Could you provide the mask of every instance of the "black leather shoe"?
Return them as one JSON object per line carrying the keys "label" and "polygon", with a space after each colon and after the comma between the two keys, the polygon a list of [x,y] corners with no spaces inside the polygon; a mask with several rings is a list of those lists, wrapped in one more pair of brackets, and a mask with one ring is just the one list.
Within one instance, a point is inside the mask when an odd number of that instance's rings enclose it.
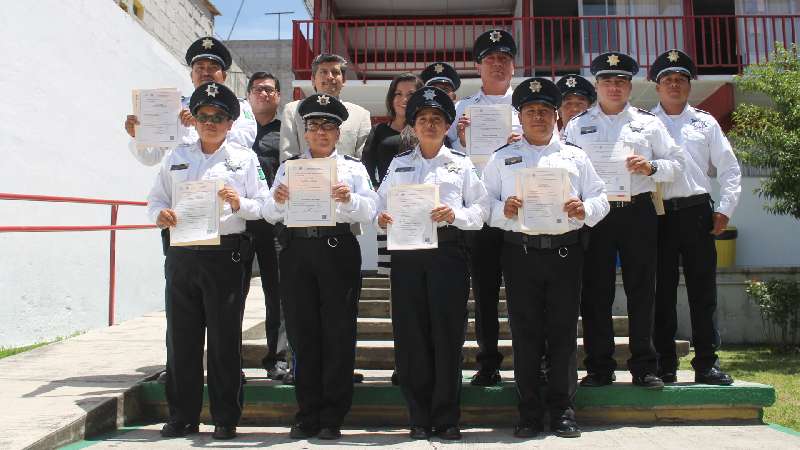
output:
{"label": "black leather shoe", "polygon": [[429,427],[417,426],[411,426],[409,434],[409,438],[416,440],[428,440],[431,436],[431,431]]}
{"label": "black leather shoe", "polygon": [[297,423],[291,427],[289,435],[290,439],[308,439],[316,436],[321,432],[318,426],[311,425],[302,423]]}
{"label": "black leather shoe", "polygon": [[279,381],[283,379],[287,373],[288,366],[286,362],[282,361],[277,361],[271,366],[265,368],[267,372],[267,376],[269,379]]}
{"label": "black leather shoe", "polygon": [[603,386],[610,385],[617,379],[614,373],[608,374],[593,373],[589,373],[580,380],[580,386],[589,387],[599,387]]}
{"label": "black leather shoe", "polygon": [[634,375],[632,379],[633,384],[647,389],[662,389],[664,386],[664,381],[657,376],[650,373],[646,373],[638,376]]}
{"label": "black leather shoe", "polygon": [[541,424],[531,423],[520,423],[515,426],[514,431],[514,436],[518,438],[532,438],[537,436],[543,432],[543,427]]}
{"label": "black leather shoe", "polygon": [[659,376],[664,383],[669,383],[669,384],[677,382],[677,378],[676,373],[672,372],[664,372],[659,374]]}
{"label": "black leather shoe", "polygon": [[216,425],[212,437],[216,440],[227,440],[235,438],[237,435],[236,426],[232,425]]}
{"label": "black leather shoe", "polygon": [[320,430],[317,437],[324,440],[336,440],[341,438],[341,433],[339,427],[325,427]]}
{"label": "black leather shoe", "polygon": [[557,421],[551,423],[550,429],[556,436],[566,438],[576,438],[581,436],[581,432],[575,420],[568,418],[562,418]]}
{"label": "black leather shoe", "polygon": [[162,384],[166,384],[167,382],[167,371],[165,370],[160,373],[157,378],[157,383]]}
{"label": "black leather shoe", "polygon": [[705,384],[726,386],[732,384],[734,380],[731,376],[716,368],[712,368],[703,372],[695,372],[695,382]]}
{"label": "black leather shoe", "polygon": [[495,386],[501,382],[501,378],[499,370],[485,370],[481,369],[473,375],[470,384],[474,386],[484,386],[482,387]]}
{"label": "black leather shoe", "polygon": [[352,379],[354,384],[363,383],[364,377],[365,376],[361,373],[354,372],[353,375]]}
{"label": "black leather shoe", "polygon": [[282,380],[282,384],[287,385],[294,385],[294,376],[292,372],[290,371],[285,374]]}
{"label": "black leather shoe", "polygon": [[182,422],[174,421],[165,423],[160,432],[161,436],[166,438],[170,438],[181,437],[199,432],[199,424],[186,424]]}
{"label": "black leather shoe", "polygon": [[397,372],[395,371],[394,370],[391,376],[391,384],[397,386],[399,385],[399,376]]}
{"label": "black leather shoe", "polygon": [[459,427],[454,425],[449,425],[447,426],[437,427],[435,434],[440,438],[446,440],[460,440],[462,437]]}

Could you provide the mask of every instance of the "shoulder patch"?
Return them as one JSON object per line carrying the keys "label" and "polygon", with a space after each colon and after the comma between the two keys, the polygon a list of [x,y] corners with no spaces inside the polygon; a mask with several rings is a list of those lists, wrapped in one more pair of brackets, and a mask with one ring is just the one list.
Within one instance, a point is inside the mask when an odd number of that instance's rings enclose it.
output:
{"label": "shoulder patch", "polygon": [[396,155],[395,154],[395,158],[406,156],[412,153],[413,151],[414,150],[409,150],[404,152],[403,152]]}
{"label": "shoulder patch", "polygon": [[464,157],[468,156],[466,154],[461,152],[457,151],[451,149],[451,153],[458,156]]}
{"label": "shoulder patch", "polygon": [[643,109],[636,107],[638,108],[635,108],[638,112],[646,115],[653,116],[655,115],[649,111]]}
{"label": "shoulder patch", "polygon": [[351,155],[343,155],[346,160],[348,160],[356,162],[361,162],[361,160],[360,159],[355,157]]}
{"label": "shoulder patch", "polygon": [[508,143],[500,147],[494,151],[495,153],[505,148],[510,146],[513,143]]}

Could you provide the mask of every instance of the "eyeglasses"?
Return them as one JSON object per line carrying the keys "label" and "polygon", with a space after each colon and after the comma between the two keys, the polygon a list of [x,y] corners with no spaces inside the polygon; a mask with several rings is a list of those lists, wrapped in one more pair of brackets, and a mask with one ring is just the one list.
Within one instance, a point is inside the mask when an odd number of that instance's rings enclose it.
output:
{"label": "eyeglasses", "polygon": [[202,114],[198,114],[195,118],[197,122],[201,123],[205,123],[210,122],[214,124],[219,124],[229,119],[228,115],[222,114],[216,114],[212,115]]}
{"label": "eyeglasses", "polygon": [[255,94],[260,93],[262,93],[270,96],[275,94],[279,92],[277,90],[270,87],[265,87],[261,86],[263,87],[253,87],[251,88],[251,92]]}
{"label": "eyeglasses", "polygon": [[306,124],[306,130],[308,131],[315,132],[321,129],[324,131],[332,131],[339,128],[339,126],[332,122],[327,121],[323,122],[310,122]]}

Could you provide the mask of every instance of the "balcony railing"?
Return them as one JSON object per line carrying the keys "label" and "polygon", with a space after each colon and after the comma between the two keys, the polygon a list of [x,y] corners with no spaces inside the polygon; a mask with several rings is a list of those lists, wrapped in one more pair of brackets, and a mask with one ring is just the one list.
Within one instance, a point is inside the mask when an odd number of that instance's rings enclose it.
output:
{"label": "balcony railing", "polygon": [[297,79],[310,79],[312,58],[319,53],[337,53],[347,58],[358,77],[364,80],[387,78],[398,72],[418,72],[433,61],[448,61],[465,76],[476,76],[472,55],[472,44],[477,36],[487,30],[501,28],[511,32],[518,44],[516,75],[550,76],[579,71],[587,72],[592,59],[600,53],[611,51],[625,52],[636,58],[645,72],[659,54],[671,48],[679,48],[693,56],[701,74],[739,74],[745,66],[768,58],[776,41],[788,44],[800,38],[800,15],[767,16],[721,15],[717,16],[661,16],[507,17],[492,17],[399,19],[296,20],[293,24],[293,69]]}

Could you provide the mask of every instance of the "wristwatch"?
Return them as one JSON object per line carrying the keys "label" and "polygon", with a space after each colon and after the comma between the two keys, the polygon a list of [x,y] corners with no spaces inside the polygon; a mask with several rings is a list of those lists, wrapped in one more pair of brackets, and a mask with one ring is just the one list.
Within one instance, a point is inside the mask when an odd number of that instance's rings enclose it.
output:
{"label": "wristwatch", "polygon": [[658,170],[658,166],[656,162],[654,161],[649,161],[650,166],[651,168],[651,172],[649,175],[649,176],[653,176]]}

